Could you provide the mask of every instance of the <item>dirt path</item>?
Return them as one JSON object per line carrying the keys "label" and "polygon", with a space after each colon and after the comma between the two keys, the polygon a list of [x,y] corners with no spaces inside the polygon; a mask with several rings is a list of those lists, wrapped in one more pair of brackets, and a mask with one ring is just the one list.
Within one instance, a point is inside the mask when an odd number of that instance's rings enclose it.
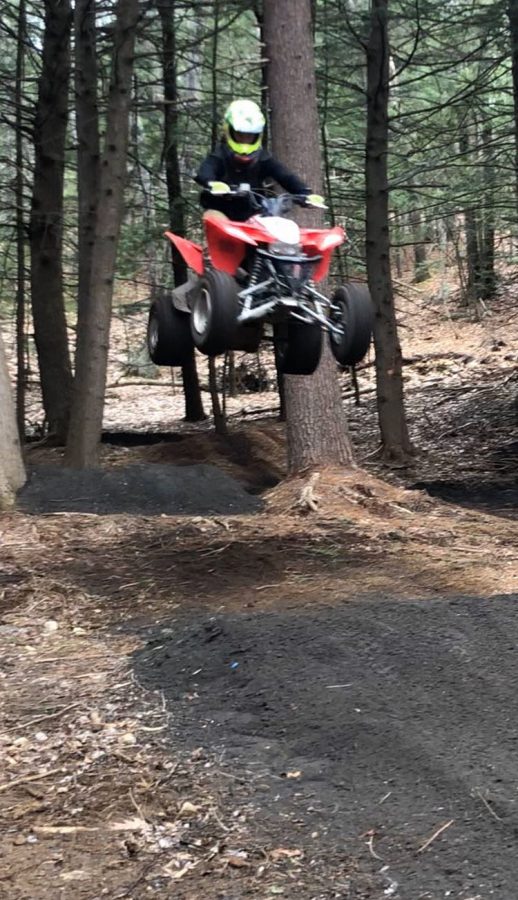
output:
{"label": "dirt path", "polygon": [[[400,295],[408,425],[419,453],[407,469],[392,473],[381,467],[372,357],[358,372],[361,402],[357,407],[349,373],[340,377],[356,458],[368,471],[320,473],[313,512],[298,504],[303,483],[281,484],[268,495],[266,512],[255,495],[279,484],[285,474],[285,428],[275,420],[278,398],[271,352],[245,361],[269,391],[227,398],[230,435],[216,436],[209,420],[194,427],[183,422],[183,395],[168,369],[155,372],[134,367],[146,328],[147,302],[135,308],[135,285],[113,326],[102,454],[103,472],[70,478],[59,467],[63,451],[41,443],[29,449],[29,465],[51,467],[28,487],[26,512],[0,517],[0,900],[239,900],[279,896],[294,900],[517,900],[516,674],[518,564],[516,400],[518,349],[514,276],[474,322],[455,306],[451,272]],[[43,417],[38,389],[32,385],[27,397],[29,432],[39,435]],[[188,489],[186,465],[205,470],[205,491]],[[205,406],[209,408],[206,364],[199,359]]]}
{"label": "dirt path", "polygon": [[[397,603],[373,600],[300,611],[185,617],[170,636],[136,656],[137,671],[147,685],[164,691],[174,711],[174,741],[224,754],[227,768],[245,782],[251,779],[262,825],[284,817],[286,836],[297,848],[324,847],[337,860],[353,859],[373,876],[372,897],[391,896],[407,900],[448,897],[515,900],[518,877],[518,816],[516,788],[518,629],[516,594],[484,601],[474,598]],[[426,842],[442,827],[444,831],[424,849]]]}
{"label": "dirt path", "polygon": [[437,502],[423,493],[385,484],[366,472],[323,471],[315,487],[317,513],[298,505],[304,481],[283,483],[266,496],[266,511],[250,516],[187,517],[71,514],[4,516],[0,522],[1,750],[4,770],[0,784],[0,898],[7,900],[111,900],[178,897],[182,900],[240,900],[245,897],[344,900],[438,900],[442,897],[514,900],[516,871],[514,810],[515,626],[518,538],[513,520]]}
{"label": "dirt path", "polygon": [[[108,403],[108,427],[163,431],[142,445],[115,434],[103,447],[104,473],[73,481],[58,466],[62,451],[42,445],[30,451],[30,466],[47,466],[50,478],[33,481],[27,511],[0,518],[0,759],[0,900],[170,900],[265,900],[276,895],[295,900],[515,900],[517,879],[515,757],[518,536],[516,528],[516,360],[498,338],[487,348],[486,325],[467,326],[469,341],[433,331],[433,345],[413,345],[423,327],[421,307],[415,317],[407,389],[412,434],[420,451],[412,468],[393,474],[379,468],[371,367],[361,372],[363,406],[346,399],[357,457],[370,471],[322,472],[313,490],[317,511],[299,504],[305,481],[284,483],[284,426],[254,415],[276,402],[274,395],[236,399],[230,409],[248,408],[245,422],[221,438],[205,422],[196,432],[179,423],[181,398],[170,398],[168,383],[147,386],[118,385]],[[205,491],[186,489],[191,464],[208,471]],[[256,515],[230,515],[260,508],[256,493],[275,486]],[[406,488],[419,483],[447,504]]]}

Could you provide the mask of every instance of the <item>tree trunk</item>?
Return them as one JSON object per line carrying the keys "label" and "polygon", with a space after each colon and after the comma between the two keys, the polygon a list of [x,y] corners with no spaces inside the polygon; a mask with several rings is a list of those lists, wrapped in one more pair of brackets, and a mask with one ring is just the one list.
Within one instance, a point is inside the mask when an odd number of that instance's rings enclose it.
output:
{"label": "tree trunk", "polygon": [[235,399],[238,395],[237,382],[236,377],[235,352],[231,350],[232,351],[228,351],[227,376],[226,382],[228,389],[228,397]]}
{"label": "tree trunk", "polygon": [[[475,302],[480,292],[480,274],[481,264],[476,210],[471,206],[464,209],[467,275],[466,298],[466,304]],[[459,145],[459,152],[466,155],[466,166],[469,162],[470,143],[469,124],[464,113],[460,124]]]}
{"label": "tree trunk", "polygon": [[483,128],[482,137],[484,160],[483,178],[484,190],[484,202],[482,234],[480,251],[481,283],[481,296],[483,300],[491,299],[495,294],[497,283],[495,268],[495,195],[496,184],[495,159],[493,144],[493,137],[491,123],[487,122]]}
{"label": "tree trunk", "polygon": [[16,416],[20,440],[23,444],[25,433],[26,352],[25,317],[26,298],[25,287],[25,244],[24,203],[24,167],[22,107],[26,34],[26,7],[25,0],[19,0],[15,88],[16,128],[15,132],[16,152],[15,194],[16,214],[17,283],[16,288],[16,351],[17,361],[16,384]]}
{"label": "tree trunk", "polygon": [[428,265],[426,253],[426,245],[423,240],[424,236],[422,222],[422,215],[419,210],[414,209],[410,211],[409,218],[412,231],[412,236],[414,256],[414,282],[420,283],[428,279],[430,275]]}
{"label": "tree trunk", "polygon": [[96,0],[76,0],[74,18],[75,42],[75,107],[77,142],[78,225],[78,313],[77,332],[81,333],[86,319],[89,294],[100,170],[100,153],[99,120],[97,97],[97,84],[98,70],[96,54]]}
{"label": "tree trunk", "polygon": [[[164,88],[164,155],[168,200],[170,225],[173,232],[181,236],[185,235],[184,201],[182,193],[178,148],[179,128],[176,56],[175,0],[157,0],[162,30],[162,64]],[[194,350],[192,355],[182,369],[182,375],[185,403],[185,420],[191,422],[200,421],[206,418],[203,406]],[[175,246],[171,245],[173,274],[175,286],[182,284],[187,280],[188,272],[185,261]]]}
{"label": "tree trunk", "polygon": [[[227,426],[225,413],[222,409],[219,397],[217,385],[217,375],[215,357],[209,357],[208,365],[209,381],[209,389],[211,398],[214,421],[215,433],[222,435],[227,434]],[[224,395],[224,384],[223,386],[223,397]]]}
{"label": "tree trunk", "polygon": [[254,7],[254,12],[259,30],[260,52],[260,86],[261,108],[265,118],[265,126],[263,134],[263,146],[267,147],[269,140],[269,131],[268,116],[269,108],[268,85],[268,63],[265,52],[264,22],[264,18],[262,6],[262,0],[258,0]]}
{"label": "tree trunk", "polygon": [[72,378],[64,304],[62,258],[64,164],[68,111],[68,93],[70,70],[70,43],[71,17],[70,0],[46,0],[42,63],[34,128],[34,143],[35,163],[30,228],[31,264],[31,290],[35,340],[38,354],[43,403],[50,432],[62,442],[65,438],[69,419]]}
{"label": "tree trunk", "polygon": [[475,302],[479,293],[480,260],[477,231],[477,226],[474,208],[470,207],[465,209],[464,215],[466,248],[467,276],[467,302]]}
{"label": "tree trunk", "polygon": [[402,357],[396,321],[390,260],[390,242],[388,220],[389,194],[387,173],[389,74],[388,0],[373,0],[371,10],[371,24],[367,52],[367,125],[366,148],[366,234],[368,283],[375,310],[374,336],[376,353],[377,404],[384,455],[387,461],[402,462],[411,450],[404,407],[402,371]]}
{"label": "tree trunk", "polygon": [[515,145],[514,148],[515,174],[516,216],[518,222],[518,0],[508,0],[508,6],[507,10],[509,19],[509,24],[511,51],[512,75],[514,112],[514,123],[513,121]]}
{"label": "tree trunk", "polygon": [[96,224],[91,266],[90,288],[85,325],[78,338],[73,402],[66,458],[67,463],[78,468],[95,465],[102,428],[114,278],[117,248],[123,211],[124,190],[135,36],[139,13],[138,0],[118,0],[114,33],[113,64],[108,102],[105,141],[101,164]]}
{"label": "tree trunk", "polygon": [[219,124],[218,109],[218,59],[219,37],[220,11],[220,5],[219,0],[214,0],[213,5],[213,21],[214,29],[212,51],[212,63],[211,68],[212,88],[211,135],[211,149],[214,150],[218,141]]}
{"label": "tree trunk", "polygon": [[[298,171],[314,191],[322,190],[322,163],[319,142],[320,133],[317,104],[312,24],[312,10],[310,0],[264,0],[264,27],[265,54],[268,59],[268,90],[271,109],[271,137],[274,154],[285,164],[292,165],[295,157]],[[341,396],[335,363],[326,339],[321,364],[313,376],[287,376],[285,381],[288,451],[288,471],[294,473],[321,464],[352,464],[353,458]],[[321,221],[320,213],[306,211],[300,216],[304,223],[318,225]]]}
{"label": "tree trunk", "polygon": [[403,275],[402,252],[401,242],[402,240],[402,232],[400,223],[401,219],[401,215],[397,209],[394,209],[392,216],[393,221],[392,230],[393,239],[395,236],[395,242],[392,243],[392,259],[395,264],[397,278],[401,279]]}
{"label": "tree trunk", "polygon": [[3,340],[0,332],[0,509],[5,509],[13,504],[16,491],[25,483],[25,472],[19,442],[15,410],[4,347]]}
{"label": "tree trunk", "polygon": [[278,358],[278,350],[276,345],[274,343],[274,349],[276,372],[277,387],[279,396],[279,419],[282,423],[286,421],[286,377],[280,368]]}

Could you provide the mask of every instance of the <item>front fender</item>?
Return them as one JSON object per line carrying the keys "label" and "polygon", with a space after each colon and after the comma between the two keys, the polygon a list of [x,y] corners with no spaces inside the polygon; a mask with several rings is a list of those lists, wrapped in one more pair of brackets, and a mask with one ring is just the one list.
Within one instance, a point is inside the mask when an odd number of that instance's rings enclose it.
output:
{"label": "front fender", "polygon": [[317,264],[313,273],[313,280],[316,282],[323,280],[328,274],[333,251],[346,240],[346,235],[343,229],[338,226],[328,229],[301,229],[301,242],[304,250],[310,255],[320,255],[322,258]]}

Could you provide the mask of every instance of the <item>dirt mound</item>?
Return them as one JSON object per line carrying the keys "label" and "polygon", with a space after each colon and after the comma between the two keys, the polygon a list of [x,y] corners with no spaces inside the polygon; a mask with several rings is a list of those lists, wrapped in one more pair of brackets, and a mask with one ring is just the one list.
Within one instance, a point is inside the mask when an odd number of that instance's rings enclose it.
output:
{"label": "dirt mound", "polygon": [[265,423],[258,427],[253,425],[235,429],[227,435],[220,435],[213,433],[201,432],[179,435],[168,435],[166,440],[141,449],[141,460],[151,463],[162,463],[178,465],[186,465],[194,462],[212,464],[249,487],[258,489],[274,486],[285,475],[285,442],[283,426],[276,423]]}
{"label": "dirt mound", "polygon": [[124,513],[138,515],[212,515],[252,513],[262,509],[261,501],[247,493],[236,481],[217,468],[207,465],[178,466],[156,465],[135,465],[110,470],[94,469],[79,471],[57,466],[41,466],[34,469],[28,482],[19,494],[19,508],[33,514],[64,512],[74,512],[102,514]]}
{"label": "dirt mound", "polygon": [[432,506],[426,494],[384,481],[361,468],[346,468],[328,466],[312,473],[287,479],[271,490],[265,496],[268,512],[273,515],[318,513],[319,517],[346,519],[357,524],[382,521],[392,518],[411,516],[415,512],[427,511]]}

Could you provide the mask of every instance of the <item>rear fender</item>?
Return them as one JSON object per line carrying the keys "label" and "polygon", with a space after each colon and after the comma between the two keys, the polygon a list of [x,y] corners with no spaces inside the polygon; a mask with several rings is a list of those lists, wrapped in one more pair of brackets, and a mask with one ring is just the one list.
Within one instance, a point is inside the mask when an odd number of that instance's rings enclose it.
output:
{"label": "rear fender", "polygon": [[201,246],[167,230],[164,234],[178,250],[188,267],[201,276],[204,271],[203,251]]}

